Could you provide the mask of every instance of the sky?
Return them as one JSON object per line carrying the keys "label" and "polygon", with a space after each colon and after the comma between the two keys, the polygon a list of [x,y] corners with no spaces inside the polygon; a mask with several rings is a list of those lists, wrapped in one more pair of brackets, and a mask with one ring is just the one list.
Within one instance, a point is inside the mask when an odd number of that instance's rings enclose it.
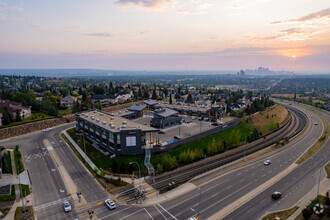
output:
{"label": "sky", "polygon": [[27,68],[85,68],[123,70],[226,70],[254,69],[260,66],[268,67],[273,70],[286,70],[298,72],[330,73],[330,0],[55,0],[0,0],[0,68],[22,69]]}

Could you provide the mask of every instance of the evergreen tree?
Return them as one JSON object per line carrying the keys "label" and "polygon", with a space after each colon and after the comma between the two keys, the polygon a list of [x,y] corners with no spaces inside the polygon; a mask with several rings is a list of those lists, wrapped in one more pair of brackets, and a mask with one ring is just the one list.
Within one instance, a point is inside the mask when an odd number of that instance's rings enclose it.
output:
{"label": "evergreen tree", "polygon": [[189,92],[187,99],[187,101],[192,101],[192,96]]}
{"label": "evergreen tree", "polygon": [[170,94],[169,104],[170,103],[171,105],[173,101],[172,100],[172,94]]}
{"label": "evergreen tree", "polygon": [[96,102],[95,104],[95,108],[99,110],[102,110],[102,104],[100,102]]}
{"label": "evergreen tree", "polygon": [[8,110],[7,107],[4,107],[3,115],[2,119],[2,123],[3,125],[7,125],[11,123],[12,121],[12,116]]}
{"label": "evergreen tree", "polygon": [[16,121],[19,122],[21,121],[21,117],[19,112],[20,111],[16,110]]}
{"label": "evergreen tree", "polygon": [[156,91],[155,89],[153,90],[152,99],[155,100],[157,99]]}

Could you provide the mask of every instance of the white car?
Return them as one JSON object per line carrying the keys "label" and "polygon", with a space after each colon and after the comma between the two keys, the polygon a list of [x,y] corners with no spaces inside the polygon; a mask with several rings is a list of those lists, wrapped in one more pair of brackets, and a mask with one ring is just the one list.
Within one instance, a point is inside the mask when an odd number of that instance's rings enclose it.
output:
{"label": "white car", "polygon": [[63,207],[65,212],[68,212],[72,210],[70,209],[72,209],[70,204],[68,200],[65,200],[63,203]]}
{"label": "white car", "polygon": [[50,130],[50,128],[47,128],[42,131],[45,132],[46,132]]}
{"label": "white car", "polygon": [[265,162],[264,160],[264,165],[266,165],[266,166],[271,164],[271,160],[266,160]]}
{"label": "white car", "polygon": [[116,208],[116,204],[110,199],[106,199],[105,202],[106,206],[111,210]]}

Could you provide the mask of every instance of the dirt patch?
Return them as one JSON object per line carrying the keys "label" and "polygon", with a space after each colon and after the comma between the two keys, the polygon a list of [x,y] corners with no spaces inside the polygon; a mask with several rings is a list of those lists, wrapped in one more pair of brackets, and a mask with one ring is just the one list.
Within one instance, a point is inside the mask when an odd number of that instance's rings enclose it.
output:
{"label": "dirt patch", "polygon": [[[275,105],[270,107],[263,111],[259,112],[256,113],[250,116],[248,116],[252,121],[252,122],[262,133],[262,135],[265,135],[275,130],[279,127],[283,126],[287,121],[289,118],[289,114],[288,112],[283,106],[275,104]],[[247,121],[247,118],[242,119]]]}
{"label": "dirt patch", "polygon": [[325,169],[327,174],[327,178],[330,178],[330,161],[325,167]]}

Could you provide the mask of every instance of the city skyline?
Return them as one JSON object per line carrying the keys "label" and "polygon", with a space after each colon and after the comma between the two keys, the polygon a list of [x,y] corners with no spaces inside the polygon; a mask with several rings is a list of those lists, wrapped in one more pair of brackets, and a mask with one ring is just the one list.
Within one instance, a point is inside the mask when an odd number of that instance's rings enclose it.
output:
{"label": "city skyline", "polygon": [[42,1],[0,0],[0,27],[1,31],[0,68],[82,68],[132,70],[225,70],[254,69],[260,66],[266,66],[273,70],[285,70],[299,72],[316,72],[325,73],[329,70],[330,50],[330,2],[326,0],[294,0],[290,1],[260,0],[249,1],[243,0],[230,1],[200,0],[181,1],[177,0],[141,0],[57,1]]}

